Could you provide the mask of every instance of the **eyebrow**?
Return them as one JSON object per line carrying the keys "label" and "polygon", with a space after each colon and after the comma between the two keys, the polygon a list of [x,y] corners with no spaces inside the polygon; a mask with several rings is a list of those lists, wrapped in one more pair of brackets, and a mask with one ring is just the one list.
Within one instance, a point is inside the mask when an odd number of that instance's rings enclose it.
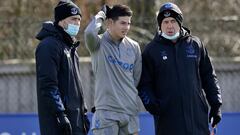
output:
{"label": "eyebrow", "polygon": [[120,20],[120,22],[129,23],[131,23],[131,21]]}
{"label": "eyebrow", "polygon": [[81,20],[81,16],[80,18],[78,17],[72,17],[72,19],[77,19]]}

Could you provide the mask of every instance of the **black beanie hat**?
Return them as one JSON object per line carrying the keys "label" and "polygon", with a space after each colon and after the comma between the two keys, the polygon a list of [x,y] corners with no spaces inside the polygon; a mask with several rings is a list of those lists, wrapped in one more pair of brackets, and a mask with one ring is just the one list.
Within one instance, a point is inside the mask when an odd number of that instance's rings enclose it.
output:
{"label": "black beanie hat", "polygon": [[183,17],[183,15],[181,11],[178,6],[170,2],[166,2],[168,3],[163,4],[160,9],[158,14],[157,19],[159,27],[161,27],[161,24],[163,19],[168,17],[172,17],[175,18],[178,23],[180,27],[182,27]]}
{"label": "black beanie hat", "polygon": [[57,23],[62,20],[68,17],[76,15],[80,15],[82,18],[81,12],[79,7],[71,1],[70,0],[68,1],[60,1],[56,7],[55,8],[54,13],[55,23]]}

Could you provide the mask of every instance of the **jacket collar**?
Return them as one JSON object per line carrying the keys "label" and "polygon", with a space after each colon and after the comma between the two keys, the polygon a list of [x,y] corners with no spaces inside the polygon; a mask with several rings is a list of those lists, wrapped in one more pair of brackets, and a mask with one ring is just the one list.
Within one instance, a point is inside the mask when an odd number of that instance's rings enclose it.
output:
{"label": "jacket collar", "polygon": [[123,38],[118,41],[114,41],[111,36],[109,32],[107,31],[106,31],[103,33],[103,37],[108,41],[112,43],[110,44],[119,45],[120,45],[121,42],[123,42],[124,38]]}

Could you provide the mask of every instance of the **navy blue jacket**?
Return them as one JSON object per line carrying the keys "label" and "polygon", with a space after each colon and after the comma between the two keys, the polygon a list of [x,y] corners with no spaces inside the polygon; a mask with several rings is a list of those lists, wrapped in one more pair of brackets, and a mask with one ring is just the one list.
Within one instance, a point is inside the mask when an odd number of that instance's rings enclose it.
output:
{"label": "navy blue jacket", "polygon": [[197,37],[191,36],[189,31],[183,29],[181,38],[175,43],[168,40],[157,34],[153,40],[148,44],[144,50],[142,55],[143,67],[141,79],[138,88],[140,96],[146,109],[157,118],[157,122],[155,118],[155,124],[157,124],[159,135],[206,135],[209,133],[208,126],[208,109],[207,100],[211,107],[215,106],[219,108],[222,103],[219,86],[213,67],[211,63],[206,49]]}
{"label": "navy blue jacket", "polygon": [[84,104],[83,106],[82,88],[79,67],[79,58],[76,50],[79,45],[79,42],[73,42],[72,38],[59,26],[55,25],[51,22],[45,22],[41,30],[36,37],[37,39],[41,41],[37,47],[35,54],[36,58],[37,89],[38,105],[38,111],[41,133],[41,134],[46,135],[61,135],[60,130],[57,124],[56,114],[59,113],[64,112],[70,120],[73,130],[80,128],[82,131],[82,120],[83,112]]}

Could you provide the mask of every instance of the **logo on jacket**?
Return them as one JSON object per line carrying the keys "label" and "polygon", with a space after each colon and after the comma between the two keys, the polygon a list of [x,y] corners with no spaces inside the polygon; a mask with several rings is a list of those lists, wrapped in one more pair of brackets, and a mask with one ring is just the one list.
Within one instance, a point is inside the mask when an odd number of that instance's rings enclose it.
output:
{"label": "logo on jacket", "polygon": [[133,71],[134,64],[129,63],[122,61],[121,61],[116,58],[112,56],[107,56],[106,58],[109,63],[120,66],[123,70],[131,72]]}
{"label": "logo on jacket", "polygon": [[76,15],[78,12],[77,8],[73,8],[75,7],[71,8],[71,13],[72,15]]}
{"label": "logo on jacket", "polygon": [[95,126],[96,128],[100,128],[100,120],[98,118],[95,122]]}
{"label": "logo on jacket", "polygon": [[168,17],[172,14],[168,11],[165,11],[164,13],[164,17]]}
{"label": "logo on jacket", "polygon": [[196,58],[197,57],[194,47],[192,45],[188,45],[187,47],[186,45],[186,49],[187,57],[192,58]]}
{"label": "logo on jacket", "polygon": [[160,54],[163,60],[167,60],[167,55],[166,51],[161,51]]}

